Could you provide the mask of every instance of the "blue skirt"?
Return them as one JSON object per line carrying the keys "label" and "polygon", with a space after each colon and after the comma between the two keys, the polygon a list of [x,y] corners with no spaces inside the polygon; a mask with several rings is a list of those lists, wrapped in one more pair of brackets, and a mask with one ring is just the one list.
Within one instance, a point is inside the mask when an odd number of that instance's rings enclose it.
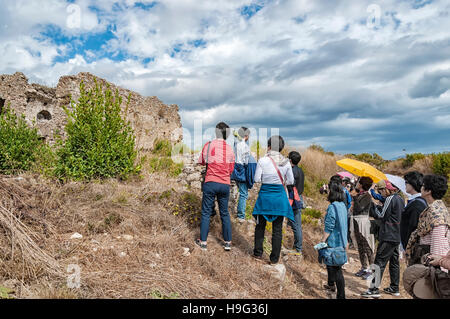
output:
{"label": "blue skirt", "polygon": [[290,204],[284,187],[280,184],[262,184],[255,205],[253,212],[253,215],[262,215],[268,222],[272,222],[280,216],[286,217],[295,222],[293,210]]}

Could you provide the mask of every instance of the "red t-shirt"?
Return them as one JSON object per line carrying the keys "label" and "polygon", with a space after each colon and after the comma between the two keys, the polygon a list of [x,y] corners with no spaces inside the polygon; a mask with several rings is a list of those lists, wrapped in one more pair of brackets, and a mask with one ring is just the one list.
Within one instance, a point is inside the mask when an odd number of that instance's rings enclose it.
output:
{"label": "red t-shirt", "polygon": [[[235,160],[235,156],[232,147],[227,144],[224,139],[214,139],[214,140],[205,144],[199,158],[198,163],[202,165],[206,165],[206,158],[208,158],[208,168],[205,179],[205,183],[208,182],[215,182],[230,185],[230,176],[233,172]],[[209,154],[207,157],[208,146],[210,142],[211,144],[209,148]]]}

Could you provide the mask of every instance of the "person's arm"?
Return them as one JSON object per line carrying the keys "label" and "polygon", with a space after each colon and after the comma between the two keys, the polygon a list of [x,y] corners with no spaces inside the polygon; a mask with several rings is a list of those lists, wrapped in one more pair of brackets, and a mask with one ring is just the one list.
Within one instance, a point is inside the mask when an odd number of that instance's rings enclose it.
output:
{"label": "person's arm", "polygon": [[260,183],[262,180],[262,170],[261,161],[260,159],[257,163],[256,169],[255,171],[254,182],[256,183]]}
{"label": "person's arm", "polygon": [[326,241],[334,229],[335,227],[336,221],[336,217],[334,213],[334,210],[330,209],[331,204],[327,209],[327,213],[324,220],[324,231],[321,242],[326,242]]}
{"label": "person's arm", "polygon": [[375,206],[375,214],[374,218],[381,219],[383,219],[388,209],[391,204],[393,197],[394,196],[389,196],[386,200],[384,205],[383,206],[381,210],[379,207],[380,206]]}
{"label": "person's arm", "polygon": [[285,180],[286,180],[285,184],[288,185],[294,185],[295,181],[293,174],[292,168],[290,164],[288,162],[287,167],[287,171],[285,175]]}
{"label": "person's arm", "polygon": [[303,170],[299,166],[299,177],[298,184],[297,188],[299,195],[302,195],[304,191],[304,179],[305,179]]}
{"label": "person's arm", "polygon": [[431,238],[430,253],[433,255],[445,256],[447,253],[448,242],[448,238],[445,236],[447,231],[447,226],[445,225],[441,225],[434,227],[431,231]]}
{"label": "person's arm", "polygon": [[372,189],[370,191],[372,197],[377,200],[381,202],[384,202],[385,198],[381,195],[377,193]]}
{"label": "person's arm", "polygon": [[230,176],[233,172],[235,164],[235,156],[233,151],[230,146],[229,150],[230,154],[229,159],[230,157],[229,162],[229,174]]}
{"label": "person's arm", "polygon": [[450,270],[450,252],[445,256],[433,255],[431,254],[428,256],[430,265],[437,267],[439,267],[439,266],[448,270]]}
{"label": "person's arm", "polygon": [[448,270],[450,270],[450,251],[445,257],[441,258],[439,262],[439,266]]}
{"label": "person's arm", "polygon": [[206,165],[205,156],[205,150],[207,146],[210,142],[209,142],[207,143],[206,143],[202,149],[199,159],[197,163],[199,165],[204,165],[202,166]]}

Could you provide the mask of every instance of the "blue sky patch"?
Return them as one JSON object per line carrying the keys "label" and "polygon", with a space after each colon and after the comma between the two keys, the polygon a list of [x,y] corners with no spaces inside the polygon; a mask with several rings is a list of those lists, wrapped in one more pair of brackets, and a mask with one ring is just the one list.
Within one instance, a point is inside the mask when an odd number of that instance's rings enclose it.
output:
{"label": "blue sky patch", "polygon": [[255,3],[252,3],[252,4],[244,6],[241,8],[240,13],[243,16],[247,19],[249,19],[253,16],[264,7],[264,5]]}

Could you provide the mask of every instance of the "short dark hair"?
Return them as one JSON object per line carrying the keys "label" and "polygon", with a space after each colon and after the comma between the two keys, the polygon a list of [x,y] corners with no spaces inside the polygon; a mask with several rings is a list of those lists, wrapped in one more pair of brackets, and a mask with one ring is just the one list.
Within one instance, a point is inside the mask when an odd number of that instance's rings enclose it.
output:
{"label": "short dark hair", "polygon": [[340,202],[344,202],[345,200],[345,196],[344,191],[339,183],[334,182],[330,182],[329,187],[329,193],[327,198],[330,203],[332,203],[336,201]]}
{"label": "short dark hair", "polygon": [[291,151],[288,155],[288,157],[292,162],[293,165],[298,165],[298,164],[301,160],[301,154],[299,152],[295,151]]}
{"label": "short dark hair", "polygon": [[341,186],[342,182],[342,177],[339,175],[333,175],[330,179],[330,183],[334,182],[340,184]]}
{"label": "short dark hair", "polygon": [[447,180],[448,179],[443,176],[437,175],[426,175],[423,179],[423,186],[425,190],[430,191],[431,191],[431,195],[435,200],[439,200],[443,198],[445,195],[447,191],[448,187]]}
{"label": "short dark hair", "polygon": [[246,137],[244,136],[248,136],[250,135],[250,131],[249,129],[245,127],[241,127],[238,131],[238,135],[242,138]]}
{"label": "short dark hair", "polygon": [[423,184],[423,174],[417,171],[411,171],[413,172],[409,172],[403,176],[405,181],[406,182],[411,185],[416,192],[420,192]]}
{"label": "short dark hair", "polygon": [[371,187],[373,183],[373,179],[370,177],[366,176],[362,176],[361,178],[360,176],[359,182],[361,185],[364,191],[368,191]]}
{"label": "short dark hair", "polygon": [[227,139],[230,134],[230,129],[229,127],[226,123],[222,122],[221,122],[216,125],[215,133],[217,138],[222,138],[225,140]]}
{"label": "short dark hair", "polygon": [[280,152],[284,149],[285,144],[284,140],[281,136],[277,135],[273,135],[275,136],[270,137],[267,143],[268,147],[275,151]]}

